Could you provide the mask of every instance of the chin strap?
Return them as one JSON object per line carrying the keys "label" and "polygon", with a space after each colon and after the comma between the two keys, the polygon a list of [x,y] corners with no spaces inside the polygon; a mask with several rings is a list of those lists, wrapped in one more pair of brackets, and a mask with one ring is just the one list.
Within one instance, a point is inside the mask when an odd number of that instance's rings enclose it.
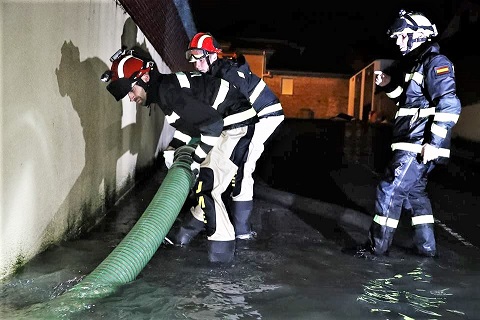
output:
{"label": "chin strap", "polygon": [[421,42],[422,43],[427,41],[428,39],[429,38],[425,37],[413,39],[413,34],[409,33],[411,34],[408,34],[408,39],[409,37],[407,44],[407,50],[401,53],[404,55],[410,52],[411,52],[413,44],[413,43],[417,42]]}
{"label": "chin strap", "polygon": [[211,69],[211,64],[209,56],[211,53],[208,53],[206,57],[205,57],[207,64],[209,68],[208,72],[209,71],[210,73]]}

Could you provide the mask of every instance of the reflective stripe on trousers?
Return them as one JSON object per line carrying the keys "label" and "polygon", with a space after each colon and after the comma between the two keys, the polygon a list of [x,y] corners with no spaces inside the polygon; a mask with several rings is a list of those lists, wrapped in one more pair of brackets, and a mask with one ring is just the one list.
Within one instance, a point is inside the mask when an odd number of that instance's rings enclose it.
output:
{"label": "reflective stripe on trousers", "polygon": [[398,150],[396,150],[393,155],[392,159],[386,169],[384,177],[377,186],[375,208],[375,216],[370,229],[369,236],[374,253],[380,255],[386,253],[391,245],[402,210],[410,215],[414,232],[414,242],[418,252],[429,255],[436,250],[433,227],[433,215],[430,201],[426,192],[426,187],[428,174],[434,167],[433,161],[423,165],[416,153]]}

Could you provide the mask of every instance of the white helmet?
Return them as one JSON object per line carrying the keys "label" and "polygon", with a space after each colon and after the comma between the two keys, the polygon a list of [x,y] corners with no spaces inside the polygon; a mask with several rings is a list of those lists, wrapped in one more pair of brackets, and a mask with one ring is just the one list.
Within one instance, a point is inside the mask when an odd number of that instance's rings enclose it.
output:
{"label": "white helmet", "polygon": [[[426,41],[430,38],[439,35],[436,26],[429,21],[422,13],[416,12],[406,12],[405,10],[401,9],[399,13],[399,18],[397,18],[388,30],[387,33],[391,38],[396,38],[399,34],[406,33],[410,39],[408,45],[408,50],[402,54],[408,53],[412,48],[413,42],[418,42],[422,43]],[[420,32],[423,33],[425,37],[413,39],[412,35],[416,32]]]}
{"label": "white helmet", "polygon": [[387,32],[391,37],[395,37],[400,33],[407,33],[422,32],[428,37],[434,37],[438,35],[438,33],[435,24],[432,24],[422,13],[414,12],[406,12],[405,10],[401,9],[399,13],[399,18],[397,18]]}

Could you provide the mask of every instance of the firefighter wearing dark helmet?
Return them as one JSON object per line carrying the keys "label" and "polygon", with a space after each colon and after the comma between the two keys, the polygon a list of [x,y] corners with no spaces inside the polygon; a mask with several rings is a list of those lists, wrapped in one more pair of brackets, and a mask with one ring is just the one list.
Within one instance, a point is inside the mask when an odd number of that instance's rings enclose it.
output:
{"label": "firefighter wearing dark helmet", "polygon": [[198,205],[193,208],[186,224],[187,232],[182,233],[183,237],[175,242],[181,246],[194,234],[206,229],[207,238],[208,258],[210,262],[227,263],[233,261],[235,249],[235,231],[221,196],[234,176],[240,163],[237,159],[241,159],[247,150],[243,145],[248,143],[258,117],[250,103],[235,87],[224,80],[197,72],[179,72],[168,74],[161,74],[157,69],[154,62],[148,57],[144,57],[134,50],[120,50],[111,59],[112,67],[103,74],[102,80],[109,83],[106,88],[118,101],[128,96],[129,100],[139,105],[151,106],[157,105],[162,109],[166,119],[176,130],[168,149],[175,149],[190,142],[192,138],[201,137],[192,155],[191,171],[198,176],[194,188]]}
{"label": "firefighter wearing dark helmet", "polygon": [[450,140],[452,129],[457,122],[461,111],[461,104],[456,94],[456,83],[453,63],[441,53],[438,43],[431,41],[437,34],[436,26],[421,13],[401,10],[400,15],[388,30],[388,35],[395,40],[403,57],[385,71],[375,71],[375,82],[398,107],[394,121],[392,145],[393,157],[388,164],[383,177],[377,186],[374,217],[370,228],[368,245],[359,254],[383,255],[388,253],[403,209],[410,214],[413,237],[414,251],[421,256],[433,257],[437,255],[436,243],[434,233],[434,219],[431,203],[426,191],[428,176],[437,163],[446,162],[450,154]]}

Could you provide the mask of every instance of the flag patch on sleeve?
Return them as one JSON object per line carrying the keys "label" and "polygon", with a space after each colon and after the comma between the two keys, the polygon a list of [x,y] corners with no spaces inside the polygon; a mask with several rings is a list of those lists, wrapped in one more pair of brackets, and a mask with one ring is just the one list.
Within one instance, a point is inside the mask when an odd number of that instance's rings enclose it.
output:
{"label": "flag patch on sleeve", "polygon": [[434,68],[435,72],[435,75],[438,76],[439,76],[450,73],[450,69],[448,65],[444,66],[436,67]]}

